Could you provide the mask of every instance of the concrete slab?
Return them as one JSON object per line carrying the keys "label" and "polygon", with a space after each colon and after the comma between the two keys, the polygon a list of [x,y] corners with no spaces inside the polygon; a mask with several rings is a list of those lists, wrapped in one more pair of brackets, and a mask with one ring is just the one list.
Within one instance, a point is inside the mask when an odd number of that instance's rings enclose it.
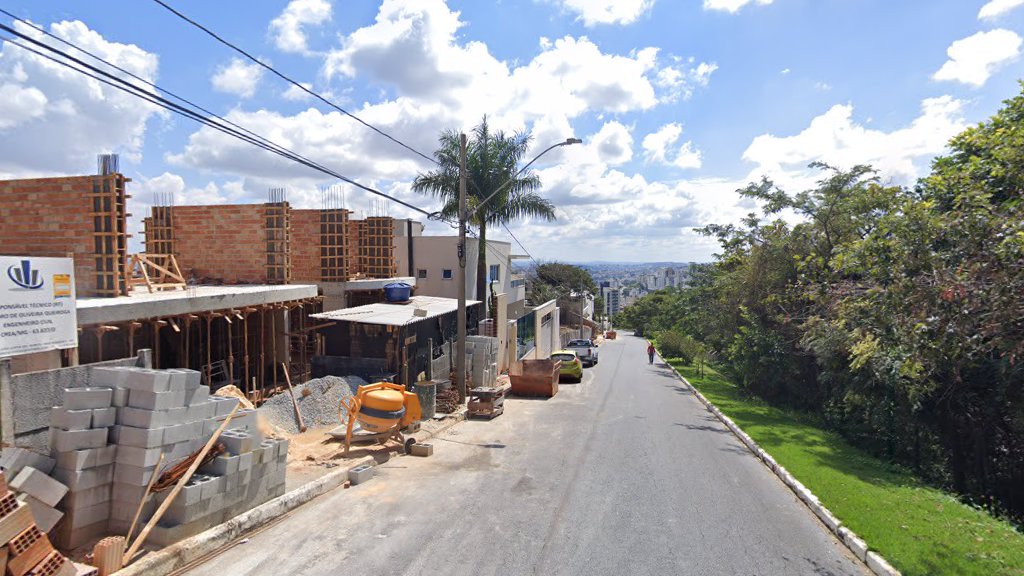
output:
{"label": "concrete slab", "polygon": [[95,324],[124,322],[144,318],[151,318],[247,307],[317,297],[318,290],[316,285],[247,285],[243,286],[197,286],[181,291],[151,293],[136,291],[130,295],[112,298],[78,298],[77,303],[77,319],[80,326]]}

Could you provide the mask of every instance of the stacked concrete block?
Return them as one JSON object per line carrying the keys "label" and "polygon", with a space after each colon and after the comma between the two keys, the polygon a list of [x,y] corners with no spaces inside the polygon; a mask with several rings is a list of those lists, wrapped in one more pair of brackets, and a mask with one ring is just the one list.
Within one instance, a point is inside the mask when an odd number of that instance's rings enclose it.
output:
{"label": "stacked concrete block", "polygon": [[[270,439],[260,440],[254,426],[252,430],[242,427],[229,429],[222,434],[219,442],[225,445],[226,451],[200,468],[167,509],[149,536],[149,542],[163,546],[197,534],[268,501],[284,494],[288,445],[288,440]],[[165,495],[156,496],[153,508]]]}
{"label": "stacked concrete block", "polygon": [[497,375],[498,339],[493,337],[481,336],[472,336],[467,338],[467,364],[471,373],[472,387],[492,387],[496,381]]}
{"label": "stacked concrete block", "polygon": [[[112,433],[112,441],[118,445],[111,494],[110,530],[117,532],[126,531],[144,494],[145,488],[153,476],[169,466],[193,454],[203,446],[209,435],[204,434],[206,423],[213,418],[215,406],[208,396],[208,389],[200,384],[199,373],[191,370],[149,370],[132,368],[125,371],[124,386],[128,391],[126,406],[118,408],[117,423]],[[155,509],[151,502],[147,502],[143,512]],[[156,470],[162,454],[161,470]]]}
{"label": "stacked concrete block", "polygon": [[[109,446],[109,437],[116,420],[115,388],[107,385],[107,375],[117,369],[106,368],[98,371],[94,383],[88,387],[64,389],[62,406],[52,408],[50,437],[52,454],[56,462],[52,477],[66,486],[69,492],[58,508],[63,515],[52,529],[54,540],[60,545],[70,549],[81,545],[92,538],[100,536],[105,530],[108,513],[109,483],[113,473],[113,462],[117,447]],[[91,504],[87,508],[81,504],[87,501]]]}
{"label": "stacked concrete block", "polygon": [[[238,404],[238,399],[211,396],[208,387],[201,385],[200,373],[190,370],[156,370],[132,367],[96,368],[88,387],[65,389],[62,405],[51,409],[51,459],[21,450],[5,450],[0,464],[22,473],[14,484],[25,493],[16,504],[46,530],[56,522],[52,532],[56,543],[71,550],[110,533],[125,533],[141,504],[143,521],[149,519],[169,491],[146,496],[146,486],[156,475],[200,450]],[[154,544],[166,544],[205,530],[284,492],[288,442],[263,438],[253,410],[238,409],[220,439],[225,451],[200,469],[167,510],[148,540]]]}

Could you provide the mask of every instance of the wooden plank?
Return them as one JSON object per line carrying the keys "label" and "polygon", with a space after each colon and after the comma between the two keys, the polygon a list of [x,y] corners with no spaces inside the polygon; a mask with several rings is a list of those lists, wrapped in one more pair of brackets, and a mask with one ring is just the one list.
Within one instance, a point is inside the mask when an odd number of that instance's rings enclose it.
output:
{"label": "wooden plank", "polygon": [[[154,469],[143,496],[138,506],[132,522],[124,540],[126,542],[130,539],[147,500],[151,492],[153,486],[160,473],[160,467],[164,458],[164,453],[161,453]],[[124,546],[122,545],[120,554],[123,556],[124,552]]]}
{"label": "wooden plank", "polygon": [[293,405],[300,431],[304,433],[307,429],[303,421],[300,409],[299,410],[291,382],[289,372],[286,363],[282,362],[281,364],[283,369],[288,389]]}

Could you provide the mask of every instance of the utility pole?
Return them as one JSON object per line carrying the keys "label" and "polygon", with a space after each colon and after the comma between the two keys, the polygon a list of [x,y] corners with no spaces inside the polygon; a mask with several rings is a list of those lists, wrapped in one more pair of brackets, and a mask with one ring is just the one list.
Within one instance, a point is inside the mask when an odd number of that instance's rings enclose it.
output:
{"label": "utility pole", "polygon": [[466,401],[467,389],[465,377],[466,371],[466,348],[467,328],[466,291],[466,263],[467,189],[466,160],[467,152],[467,138],[465,134],[460,134],[459,206],[459,232],[458,255],[459,263],[457,276],[458,290],[458,297],[456,361],[456,386],[460,405]]}

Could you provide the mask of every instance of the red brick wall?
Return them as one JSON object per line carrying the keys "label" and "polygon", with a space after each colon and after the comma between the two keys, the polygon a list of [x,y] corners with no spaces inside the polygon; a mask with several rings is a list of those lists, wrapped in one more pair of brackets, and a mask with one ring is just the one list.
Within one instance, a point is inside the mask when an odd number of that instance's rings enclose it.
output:
{"label": "red brick wall", "polygon": [[291,214],[291,251],[292,281],[298,283],[315,283],[321,281],[320,252],[320,219],[321,211],[312,209],[300,210],[292,209]]}
{"label": "red brick wall", "polygon": [[90,214],[93,210],[91,194],[96,176],[73,177],[48,178],[0,181],[0,254],[18,256],[65,257],[72,252],[75,263],[76,291],[79,296],[95,295],[94,222]]}
{"label": "red brick wall", "polygon": [[173,243],[179,266],[187,279],[191,274],[198,281],[221,281],[227,283],[263,283],[267,282],[266,235],[265,206],[261,204],[244,205],[173,206]]}

